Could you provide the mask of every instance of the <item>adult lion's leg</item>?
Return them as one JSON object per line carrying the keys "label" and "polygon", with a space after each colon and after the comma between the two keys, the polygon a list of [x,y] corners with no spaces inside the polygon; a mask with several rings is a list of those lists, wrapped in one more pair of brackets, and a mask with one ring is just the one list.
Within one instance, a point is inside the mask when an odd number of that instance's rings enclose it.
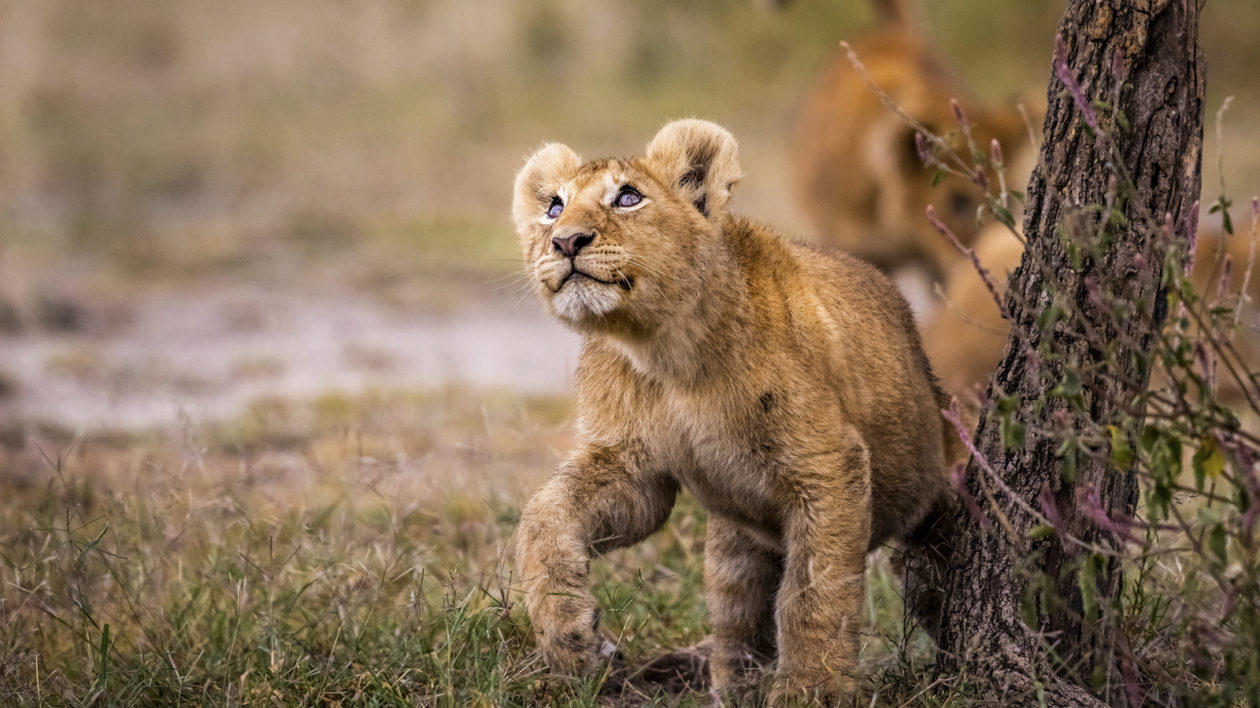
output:
{"label": "adult lion's leg", "polygon": [[774,705],[790,699],[833,701],[852,690],[859,648],[859,628],[864,589],[865,558],[870,539],[870,472],[868,452],[856,433],[849,433],[836,450],[810,457],[808,467],[800,471],[796,493],[798,507],[788,516],[785,531],[786,560],[784,576],[777,600],[779,672],[771,699]]}
{"label": "adult lion's leg", "polygon": [[782,556],[764,546],[733,522],[711,515],[707,523],[707,538],[705,548],[705,588],[712,633],[709,666],[713,687],[720,691],[744,687],[757,680],[759,667],[773,658],[775,649],[774,597],[782,576]]}
{"label": "adult lion's leg", "polygon": [[517,572],[526,591],[526,604],[545,660],[554,672],[580,676],[593,670],[599,662],[598,610],[589,586],[589,561],[592,554],[636,543],[658,529],[668,517],[678,489],[676,481],[666,475],[651,476],[632,465],[632,456],[610,449],[577,451],[524,507],[518,532],[516,559]]}
{"label": "adult lion's leg", "polygon": [[929,635],[935,641],[939,641],[939,632],[943,618],[945,576],[950,560],[956,528],[953,505],[944,500],[935,506],[933,510],[905,540],[903,585],[906,610]]}

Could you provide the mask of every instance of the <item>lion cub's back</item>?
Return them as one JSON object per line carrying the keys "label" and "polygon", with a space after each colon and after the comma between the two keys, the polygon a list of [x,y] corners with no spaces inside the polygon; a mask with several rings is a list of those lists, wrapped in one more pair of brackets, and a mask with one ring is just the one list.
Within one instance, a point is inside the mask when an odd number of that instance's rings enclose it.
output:
{"label": "lion cub's back", "polygon": [[[890,373],[905,374],[923,372],[929,368],[921,346],[919,334],[910,307],[895,285],[878,269],[866,262],[843,252],[825,252],[806,245],[790,243],[788,245],[829,314],[841,324],[840,337],[836,344],[851,361],[864,362]],[[877,371],[863,371],[864,377],[882,378]]]}
{"label": "lion cub's back", "polygon": [[870,453],[874,512],[873,544],[902,533],[918,522],[945,489],[946,472],[943,427],[939,412],[945,401],[921,346],[911,309],[893,283],[872,266],[850,255],[825,253],[806,246],[788,244],[808,284],[836,326],[830,345],[833,377],[845,416],[860,430]]}
{"label": "lion cub's back", "polygon": [[[846,253],[829,251],[787,239],[768,226],[741,219],[733,224],[728,233],[754,290],[777,294],[753,297],[764,307],[771,328],[790,327],[797,342],[814,341],[819,337],[825,338],[837,359],[836,364],[848,369],[856,367],[853,383],[922,373],[924,385],[932,383],[927,360],[922,350],[912,312],[896,286],[875,267]],[[776,299],[781,296],[790,313],[789,323],[773,322],[780,316],[771,314],[780,307]]]}

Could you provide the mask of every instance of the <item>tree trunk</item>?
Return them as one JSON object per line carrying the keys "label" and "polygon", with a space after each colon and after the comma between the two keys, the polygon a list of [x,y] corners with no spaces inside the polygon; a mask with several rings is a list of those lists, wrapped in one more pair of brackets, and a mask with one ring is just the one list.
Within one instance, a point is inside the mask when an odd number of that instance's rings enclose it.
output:
{"label": "tree trunk", "polygon": [[[1028,248],[1007,289],[1006,306],[1014,325],[1006,351],[990,383],[989,400],[1006,402],[1004,411],[991,406],[982,414],[973,440],[995,474],[984,472],[974,456],[967,469],[966,494],[975,502],[960,506],[940,643],[940,669],[990,681],[988,699],[1008,703],[1034,703],[1039,689],[1051,705],[1089,704],[1095,700],[1080,685],[1117,702],[1125,700],[1119,688],[1128,650],[1096,620],[1097,606],[1081,590],[1081,568],[1090,573],[1103,610],[1120,595],[1120,568],[1113,556],[1081,550],[1083,545],[1063,542],[1066,533],[1107,550],[1119,541],[1089,517],[1077,500],[1096,490],[1101,508],[1114,517],[1130,515],[1137,496],[1136,479],[1122,455],[1081,456],[1073,472],[1056,453],[1058,439],[1037,433],[1056,425],[1083,431],[1111,420],[1117,406],[1145,389],[1150,370],[1134,365],[1133,353],[1157,334],[1166,314],[1160,278],[1169,240],[1153,239],[1170,217],[1178,238],[1186,238],[1187,218],[1199,194],[1204,92],[1203,64],[1198,43],[1199,0],[1071,0],[1062,21],[1039,164],[1028,186],[1024,230]],[[1068,367],[1080,375],[1082,407],[1073,407],[1048,392],[1062,381]],[[1033,540],[1027,532],[1041,522],[1032,512],[1050,507],[1062,517],[1058,534]],[[1131,312],[1118,319],[1098,302],[1097,292],[1124,293]],[[1075,233],[1108,233],[1099,250],[1082,252],[1067,245]],[[1038,319],[1052,306],[1065,313],[1057,324]],[[1112,203],[1125,219],[1102,218],[1110,210],[1087,207]]]}

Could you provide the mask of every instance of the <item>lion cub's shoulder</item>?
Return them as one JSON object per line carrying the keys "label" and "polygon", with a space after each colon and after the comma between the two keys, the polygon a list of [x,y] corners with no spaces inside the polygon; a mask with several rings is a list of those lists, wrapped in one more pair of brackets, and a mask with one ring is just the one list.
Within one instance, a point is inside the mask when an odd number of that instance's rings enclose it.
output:
{"label": "lion cub's shoulder", "polygon": [[732,229],[734,244],[755,244],[744,251],[746,266],[754,275],[777,283],[782,291],[810,291],[825,299],[828,304],[838,308],[870,310],[873,314],[893,312],[901,323],[901,312],[909,313],[909,308],[900,292],[887,276],[868,262],[845,252],[791,239],[772,227],[746,220]]}

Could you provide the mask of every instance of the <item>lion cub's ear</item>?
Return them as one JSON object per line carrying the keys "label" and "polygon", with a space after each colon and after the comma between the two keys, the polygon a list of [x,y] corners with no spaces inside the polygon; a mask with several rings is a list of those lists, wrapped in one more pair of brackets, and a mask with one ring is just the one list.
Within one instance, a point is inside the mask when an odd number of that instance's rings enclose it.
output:
{"label": "lion cub's ear", "polygon": [[704,120],[689,119],[671,122],[662,128],[647,146],[647,160],[659,177],[678,187],[701,213],[715,221],[724,216],[732,187],[742,176],[738,160],[738,146],[732,135],[719,125]]}
{"label": "lion cub's ear", "polygon": [[518,232],[523,233],[545,215],[552,201],[558,194],[559,188],[568,181],[581,165],[581,159],[572,149],[560,143],[551,143],[544,146],[528,159],[516,178],[512,214]]}

